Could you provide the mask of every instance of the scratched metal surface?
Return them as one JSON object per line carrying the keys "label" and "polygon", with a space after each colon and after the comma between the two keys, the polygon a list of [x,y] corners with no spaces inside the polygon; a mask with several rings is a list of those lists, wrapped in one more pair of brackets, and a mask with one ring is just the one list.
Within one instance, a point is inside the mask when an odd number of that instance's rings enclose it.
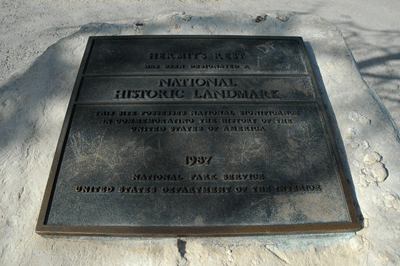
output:
{"label": "scratched metal surface", "polygon": [[[47,224],[86,225],[159,225],[168,226],[211,225],[247,225],[330,222],[348,221],[349,217],[341,190],[340,182],[321,123],[319,113],[315,104],[266,106],[221,104],[217,107],[208,105],[174,105],[173,110],[188,113],[181,116],[171,116],[164,121],[158,117],[138,116],[122,117],[116,115],[121,111],[134,110],[139,113],[151,111],[171,111],[171,105],[138,105],[130,108],[113,105],[99,106],[76,106]],[[240,115],[241,111],[299,111],[299,116],[262,116]],[[76,192],[76,186],[107,186],[115,188],[111,193],[89,192]],[[277,192],[275,186],[312,186],[320,186],[321,190]],[[217,193],[194,190],[176,189],[183,187],[229,187],[229,191]],[[210,110],[225,111],[236,115],[194,116],[189,113]],[[185,162],[185,156],[212,156],[208,163],[199,160],[194,164]],[[153,175],[171,175],[171,180],[133,180],[133,175],[139,175],[144,179],[149,179]],[[105,117],[112,119],[112,124],[102,124],[103,116],[95,116],[95,112],[114,112],[115,115]],[[137,187],[130,193],[118,193],[119,187]],[[156,187],[156,192],[138,192],[139,187]],[[178,119],[188,121],[186,125],[169,123],[171,117],[172,122]],[[224,180],[225,174],[242,174],[231,179]],[[262,192],[256,187],[270,187],[271,192]],[[205,118],[215,120],[217,123],[200,123]],[[237,123],[223,123],[225,119],[236,119]],[[292,124],[281,124],[277,122],[290,119]],[[255,179],[245,178],[245,174],[253,175]],[[135,130],[158,130],[154,133]],[[163,192],[168,188],[173,188],[175,192]],[[145,119],[150,120],[147,124],[139,123]],[[244,187],[248,188],[243,192],[235,192]]]}

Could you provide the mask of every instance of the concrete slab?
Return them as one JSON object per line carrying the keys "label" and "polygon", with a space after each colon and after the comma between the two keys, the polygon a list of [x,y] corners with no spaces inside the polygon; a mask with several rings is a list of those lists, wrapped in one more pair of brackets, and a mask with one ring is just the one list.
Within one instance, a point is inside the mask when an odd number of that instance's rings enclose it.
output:
{"label": "concrete slab", "polygon": [[[2,83],[2,91],[0,171],[2,184],[0,225],[3,229],[0,245],[2,251],[0,261],[5,265],[85,265],[89,264],[106,265],[209,265],[289,265],[395,265],[399,263],[398,247],[400,231],[399,135],[395,124],[375,92],[364,83],[353,57],[337,27],[318,16],[278,12],[266,14],[265,20],[259,21],[258,16],[240,13],[224,12],[204,16],[178,12],[133,22],[125,20],[106,24],[87,24],[74,33],[72,29],[61,39],[51,46],[25,70],[10,78],[13,71],[2,68],[6,76]],[[263,237],[159,239],[133,238],[125,239],[95,238],[43,238],[34,233],[34,229],[51,162],[70,95],[88,35],[126,35],[131,34],[194,34],[303,36],[333,124],[337,125],[335,132],[354,197],[363,229],[357,233]],[[41,43],[38,51],[59,37],[52,37]]]}

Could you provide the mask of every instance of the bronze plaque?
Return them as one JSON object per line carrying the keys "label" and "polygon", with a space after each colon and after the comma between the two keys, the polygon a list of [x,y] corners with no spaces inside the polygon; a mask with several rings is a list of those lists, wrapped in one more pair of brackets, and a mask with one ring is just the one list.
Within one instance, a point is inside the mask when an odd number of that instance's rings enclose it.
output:
{"label": "bronze plaque", "polygon": [[126,36],[122,37],[90,37],[68,109],[50,175],[36,229],[39,234],[160,236],[242,235],[311,232],[356,231],[359,226],[349,189],[319,90],[302,39],[298,37],[183,36]]}

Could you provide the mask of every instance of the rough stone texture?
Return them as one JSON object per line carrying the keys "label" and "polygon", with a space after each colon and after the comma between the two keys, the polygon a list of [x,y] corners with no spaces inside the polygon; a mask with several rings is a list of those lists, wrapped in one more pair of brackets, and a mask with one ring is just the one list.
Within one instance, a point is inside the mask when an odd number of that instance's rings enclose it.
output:
{"label": "rough stone texture", "polygon": [[[227,12],[204,16],[176,13],[144,20],[139,24],[90,24],[83,26],[80,30],[50,46],[25,72],[7,79],[2,84],[0,98],[0,154],[1,206],[0,265],[7,265],[396,265],[400,264],[400,205],[399,201],[400,187],[400,155],[399,134],[385,108],[373,90],[366,85],[360,75],[352,55],[346,45],[339,28],[316,16],[280,12],[257,16]],[[97,238],[85,237],[63,238],[43,238],[34,232],[38,213],[59,134],[69,99],[88,36],[97,35],[132,35],[136,34],[185,34],[302,36],[306,44],[332,123],[336,125],[335,132],[363,229],[356,233],[308,235],[207,238],[158,239],[144,238]],[[368,155],[377,153],[379,157]]]}

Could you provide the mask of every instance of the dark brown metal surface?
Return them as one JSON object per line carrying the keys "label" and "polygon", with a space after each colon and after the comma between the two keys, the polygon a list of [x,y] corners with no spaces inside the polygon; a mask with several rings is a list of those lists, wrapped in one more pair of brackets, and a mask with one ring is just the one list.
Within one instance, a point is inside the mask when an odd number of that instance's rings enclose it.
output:
{"label": "dark brown metal surface", "polygon": [[310,232],[356,231],[359,226],[349,189],[315,78],[302,39],[298,37],[176,36],[90,37],[67,113],[51,171],[36,229],[39,234],[157,236],[244,235]]}

